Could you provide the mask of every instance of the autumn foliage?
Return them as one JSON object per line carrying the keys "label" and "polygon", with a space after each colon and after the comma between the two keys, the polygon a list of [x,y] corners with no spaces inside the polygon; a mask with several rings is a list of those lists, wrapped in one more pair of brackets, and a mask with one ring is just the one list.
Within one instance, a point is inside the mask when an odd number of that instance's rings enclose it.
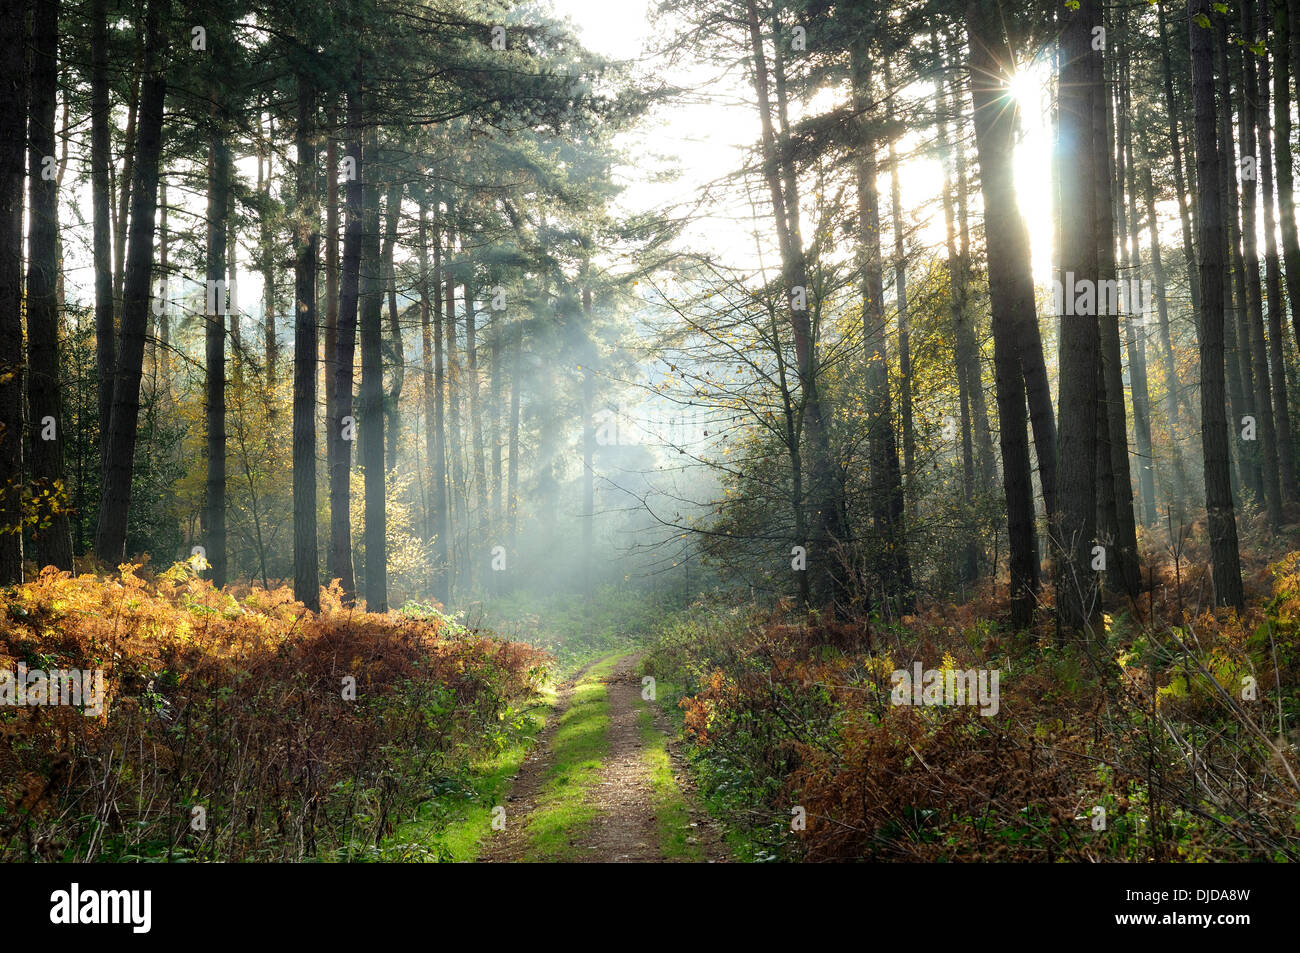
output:
{"label": "autumn foliage", "polygon": [[[934,605],[892,624],[854,625],[798,616],[784,607],[771,614],[715,613],[709,621],[668,631],[656,648],[646,670],[671,672],[686,686],[680,705],[705,792],[745,830],[758,859],[853,860],[1179,861],[1300,858],[1300,770],[1295,723],[1300,701],[1300,553],[1292,553],[1251,576],[1252,605],[1243,615],[1197,604],[1198,573],[1173,569],[1148,602],[1106,615],[1106,631],[1060,645],[1047,621],[1033,632],[1014,634],[997,622],[991,591],[960,607]],[[985,718],[978,707],[892,704],[890,673],[920,663],[936,670],[997,669],[1001,674],[999,712]]]}
{"label": "autumn foliage", "polygon": [[99,718],[68,707],[0,707],[0,859],[81,860],[146,859],[297,860],[366,857],[437,782],[493,737],[511,703],[531,694],[545,676],[546,657],[532,648],[467,631],[432,606],[379,614],[343,607],[337,587],[324,590],[320,614],[307,613],[286,588],[217,591],[184,563],[156,575],[131,565],[112,578],[47,571],[30,583],[0,592],[0,669],[103,668],[108,698]]}

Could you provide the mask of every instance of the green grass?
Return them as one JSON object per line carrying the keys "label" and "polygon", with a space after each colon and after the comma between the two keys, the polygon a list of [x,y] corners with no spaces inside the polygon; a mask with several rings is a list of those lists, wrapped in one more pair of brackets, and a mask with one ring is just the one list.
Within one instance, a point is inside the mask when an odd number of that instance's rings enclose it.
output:
{"label": "green grass", "polygon": [[638,725],[644,746],[642,758],[650,777],[661,852],[665,860],[676,861],[700,862],[705,859],[698,841],[689,841],[690,817],[687,802],[673,775],[671,759],[667,750],[667,736],[654,725],[653,711],[645,700],[638,698]]}
{"label": "green grass", "polygon": [[589,801],[589,794],[600,773],[601,764],[608,752],[609,705],[607,689],[601,680],[610,673],[621,656],[611,656],[590,667],[575,684],[568,708],[560,720],[551,742],[552,762],[537,805],[527,821],[525,861],[563,861],[574,854],[572,842],[597,815],[597,810]]}
{"label": "green grass", "polygon": [[445,779],[444,790],[422,803],[414,819],[398,826],[380,852],[381,859],[395,861],[429,860],[447,862],[467,862],[475,860],[490,829],[493,807],[502,803],[511,778],[517,774],[530,748],[554,707],[556,696],[553,689],[548,689],[540,705],[513,715],[512,732],[501,736],[497,749],[472,760],[465,778]]}

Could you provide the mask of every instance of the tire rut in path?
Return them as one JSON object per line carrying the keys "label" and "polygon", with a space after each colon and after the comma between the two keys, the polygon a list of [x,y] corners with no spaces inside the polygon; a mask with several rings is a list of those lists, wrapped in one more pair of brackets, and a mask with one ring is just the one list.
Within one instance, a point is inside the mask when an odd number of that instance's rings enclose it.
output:
{"label": "tire rut in path", "polygon": [[[605,680],[609,709],[608,748],[597,779],[586,797],[598,814],[571,836],[569,862],[663,862],[652,780],[644,759],[646,744],[642,739],[638,712],[642,709],[640,681],[634,674],[640,653],[623,657]],[[519,773],[508,798],[508,829],[494,833],[480,859],[487,862],[521,861],[527,852],[529,819],[543,790],[551,763],[550,740],[569,704],[574,686],[582,677],[586,668],[562,688],[554,717],[550,720]],[[716,822],[696,805],[685,782],[685,774],[670,737],[667,744],[674,769],[674,778],[687,801],[694,839],[707,861],[724,861],[728,858]],[[652,704],[648,706],[658,730],[670,735],[661,711]]]}

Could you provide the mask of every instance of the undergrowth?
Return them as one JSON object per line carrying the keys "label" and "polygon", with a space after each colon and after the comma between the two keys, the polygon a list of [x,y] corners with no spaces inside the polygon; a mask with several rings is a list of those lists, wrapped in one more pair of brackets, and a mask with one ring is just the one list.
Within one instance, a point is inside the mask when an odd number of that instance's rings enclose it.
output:
{"label": "undergrowth", "polygon": [[322,591],[322,612],[309,614],[287,589],[215,589],[184,563],[156,575],[128,565],[111,578],[46,571],[32,582],[0,592],[0,669],[103,669],[107,703],[97,717],[68,706],[0,706],[0,860],[94,861],[117,860],[351,860],[378,857],[379,845],[424,803],[461,784],[470,761],[519,742],[523,728],[512,713],[542,686],[551,661],[529,646],[472,633],[430,606],[379,614],[345,607],[337,587]]}

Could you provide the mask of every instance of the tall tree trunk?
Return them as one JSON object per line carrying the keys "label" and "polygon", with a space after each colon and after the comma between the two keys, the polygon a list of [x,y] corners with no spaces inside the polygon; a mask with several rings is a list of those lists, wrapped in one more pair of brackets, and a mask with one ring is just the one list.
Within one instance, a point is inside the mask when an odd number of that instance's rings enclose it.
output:
{"label": "tall tree trunk", "polygon": [[469,395],[470,425],[477,513],[477,541],[481,548],[488,538],[488,517],[487,484],[479,386],[477,320],[474,307],[471,280],[473,273],[472,266],[467,265],[464,289],[465,293],[467,380]]}
{"label": "tall tree trunk", "polygon": [[455,545],[456,531],[466,531],[467,521],[465,517],[466,495],[460,404],[462,398],[455,311],[455,269],[451,263],[455,239],[450,222],[453,213],[452,204],[447,202],[448,223],[445,268],[445,348],[449,416],[446,443],[449,464],[451,529],[449,543],[452,548],[448,587],[449,593],[463,581],[465,587],[472,587],[474,566],[472,561],[457,554]]}
{"label": "tall tree trunk", "polygon": [[259,111],[258,124],[259,139],[258,148],[258,188],[262,196],[264,212],[260,217],[259,230],[260,255],[263,274],[263,344],[265,364],[265,386],[268,392],[272,389],[279,359],[279,350],[275,312],[276,308],[276,279],[275,264],[276,250],[272,233],[270,213],[274,150],[269,147],[269,143],[274,141],[274,116],[268,119],[269,130],[266,139],[261,138],[261,117]]}
{"label": "tall tree trunk", "polygon": [[[1203,461],[1215,597],[1216,604],[1242,607],[1244,599],[1238,552],[1236,523],[1228,471],[1228,429],[1224,414],[1225,400],[1223,339],[1225,251],[1226,247],[1222,203],[1218,190],[1211,185],[1200,193],[1198,224],[1199,268],[1201,312],[1201,341],[1200,358]],[[1188,0],[1198,181],[1212,184],[1220,181],[1214,84],[1211,30],[1196,23],[1210,14],[1209,0]]]}
{"label": "tall tree trunk", "polygon": [[226,250],[230,184],[232,164],[225,115],[212,117],[215,124],[210,141],[206,267],[207,291],[205,298],[206,390],[207,475],[203,523],[205,546],[213,584],[220,589],[227,582],[226,488],[226,462],[227,440],[226,424],[225,317],[227,311],[226,292]]}
{"label": "tall tree trunk", "polygon": [[359,455],[364,472],[364,495],[365,589],[367,609],[372,612],[387,612],[386,492],[385,481],[382,340],[383,279],[379,211],[379,185],[375,178],[376,134],[372,131],[366,139],[367,170],[363,201],[365,232],[362,243],[360,290],[360,332],[362,375],[359,395],[360,437]]}
{"label": "tall tree trunk", "polygon": [[[434,544],[434,562],[432,576],[432,590],[436,598],[445,603],[447,599],[446,587],[448,518],[444,423],[444,377],[442,343],[440,281],[440,237],[435,219],[432,240],[435,258],[431,295],[428,256],[427,198],[422,198],[420,206],[419,235],[422,353],[425,399],[427,462],[432,490],[431,521],[426,533]],[[431,311],[434,317],[434,325],[430,325]]]}
{"label": "tall tree trunk", "polygon": [[316,123],[317,93],[308,65],[298,72],[298,103],[296,138],[296,233],[293,422],[293,512],[294,594],[310,610],[319,611],[319,576],[317,526],[317,449],[316,416],[318,356],[317,293],[319,237],[319,179]]}
{"label": "tall tree trunk", "polygon": [[128,215],[133,185],[134,165],[138,139],[137,124],[147,52],[143,31],[137,30],[135,61],[130,80],[130,91],[127,106],[127,120],[124,130],[122,169],[114,229],[114,298],[120,312],[123,302],[129,222]]}
{"label": "tall tree trunk", "polygon": [[[913,413],[911,356],[906,273],[907,264],[903,221],[898,157],[895,138],[890,138],[888,149],[891,180],[891,211],[894,251],[894,269],[899,348],[899,396],[903,449],[903,477],[909,484],[915,477],[915,439]],[[892,77],[886,58],[884,71],[886,88],[893,91]]]}
{"label": "tall tree trunk", "polygon": [[1015,106],[1003,83],[999,63],[1007,63],[1008,43],[981,0],[971,0],[965,12],[969,38],[971,87],[976,143],[983,189],[989,284],[993,325],[995,374],[1009,539],[1012,625],[1021,629],[1031,623],[1039,583],[1033,504],[1033,493],[1026,424],[1026,389],[1017,334],[1020,319],[1036,320],[1027,230],[1017,208],[1013,175],[1013,158],[1015,138]]}
{"label": "tall tree trunk", "polygon": [[1143,174],[1144,200],[1148,224],[1157,315],[1158,344],[1166,383],[1165,402],[1169,428],[1172,463],[1174,472],[1173,495],[1173,513],[1181,526],[1184,522],[1188,488],[1186,470],[1180,443],[1180,432],[1184,417],[1182,412],[1184,393],[1174,357],[1167,294],[1168,285],[1162,259],[1155,202],[1155,193],[1150,164],[1151,158],[1148,151]]}
{"label": "tall tree trunk", "polygon": [[92,0],[92,27],[91,177],[93,216],[93,252],[95,283],[95,322],[99,441],[101,471],[105,466],[112,403],[116,340],[114,305],[110,168],[110,112],[108,70],[107,0]]}
{"label": "tall tree trunk", "polygon": [[596,358],[595,349],[590,336],[592,317],[592,293],[590,287],[584,287],[582,293],[583,312],[586,326],[582,362],[583,475],[582,479],[583,507],[582,549],[583,557],[583,592],[589,604],[593,597],[594,541],[594,465],[595,431],[593,415],[595,386],[594,362]]}
{"label": "tall tree trunk", "polygon": [[[1091,60],[1094,76],[1092,87],[1092,132],[1095,209],[1097,217],[1095,228],[1098,246],[1098,273],[1102,283],[1096,295],[1102,376],[1098,386],[1106,423],[1097,436],[1108,454],[1112,482],[1110,487],[1099,483],[1097,492],[1100,504],[1110,492],[1115,516],[1113,550],[1108,563],[1121,589],[1131,597],[1138,596],[1141,580],[1136,539],[1132,482],[1129,458],[1126,411],[1119,326],[1120,316],[1101,289],[1113,287],[1117,277],[1115,252],[1116,242],[1114,211],[1115,184],[1112,144],[1111,98],[1103,81],[1104,68],[1098,55]],[[1100,24],[1102,11],[1098,4],[1096,11]],[[1102,512],[1109,512],[1111,505],[1105,504]]]}
{"label": "tall tree trunk", "polygon": [[[1153,526],[1157,520],[1154,459],[1152,444],[1146,345],[1150,301],[1143,295],[1130,295],[1125,322],[1126,342],[1131,368],[1134,427],[1139,465],[1139,483],[1144,526]],[[1124,70],[1121,150],[1128,201],[1126,219],[1128,238],[1125,254],[1125,274],[1131,282],[1140,282],[1141,275],[1140,231],[1137,206],[1136,171],[1132,137],[1130,64],[1126,61]]]}
{"label": "tall tree trunk", "polygon": [[405,377],[405,355],[398,312],[394,258],[402,195],[402,184],[395,176],[388,190],[385,209],[386,217],[383,256],[383,272],[387,295],[389,333],[393,349],[392,378],[391,389],[383,396],[386,421],[386,468],[390,471],[396,470],[398,449],[401,432],[401,418],[400,403]]}
{"label": "tall tree trunk", "polygon": [[[966,338],[966,359],[959,373],[965,379],[969,400],[979,488],[988,492],[994,485],[997,473],[983,379],[981,356],[977,339],[978,314],[969,307],[970,247],[968,177],[961,125],[963,120],[963,71],[959,53],[953,52],[948,61],[952,106],[951,115],[956,128],[951,143],[955,169],[955,213],[959,242],[957,260],[961,275],[961,300],[962,312],[959,330]],[[1032,374],[1035,368],[1041,370],[1041,393],[1034,392],[1030,400],[1036,436],[1045,426],[1044,439],[1048,439],[1051,450],[1045,473],[1053,473],[1055,462],[1055,422],[1036,320],[1025,329],[1033,337],[1025,346],[1025,360]],[[1036,376],[1027,386],[1031,392],[1040,382]],[[1037,347],[1036,365],[1033,347]]]}
{"label": "tall tree trunk", "polygon": [[[1282,525],[1282,484],[1279,464],[1277,432],[1269,371],[1267,345],[1264,328],[1263,307],[1256,225],[1257,169],[1242,167],[1241,230],[1244,248],[1242,276],[1252,373],[1254,405],[1259,424],[1259,445],[1265,501],[1271,525],[1276,529]],[[1258,155],[1256,133],[1258,120],[1256,104],[1258,85],[1253,53],[1241,49],[1235,55],[1241,59],[1242,75],[1238,88],[1240,95],[1240,122],[1242,155],[1254,158]],[[1247,1],[1242,7],[1241,15],[1243,34],[1247,46],[1253,45],[1255,28],[1253,4]]]}
{"label": "tall tree trunk", "polygon": [[16,34],[0,47],[0,585],[14,585],[23,582],[22,498],[23,482],[23,395],[24,385],[22,312],[23,308],[23,227],[27,89],[26,28],[29,0],[0,0],[0,21],[10,24]]}
{"label": "tall tree trunk", "polygon": [[1272,0],[1274,5],[1273,66],[1274,92],[1273,110],[1274,140],[1276,164],[1276,185],[1281,229],[1286,295],[1290,304],[1294,331],[1300,343],[1300,238],[1297,233],[1291,141],[1291,107],[1289,77],[1292,70],[1288,11],[1285,0]]}
{"label": "tall tree trunk", "polygon": [[135,446],[138,433],[140,386],[150,301],[158,175],[166,82],[164,70],[166,55],[162,24],[170,19],[170,0],[149,0],[145,16],[145,51],[138,140],[133,171],[129,243],[124,284],[120,342],[112,408],[107,463],[104,474],[94,552],[112,564],[125,558],[127,527]]}
{"label": "tall tree trunk", "polygon": [[157,328],[157,338],[154,349],[156,373],[162,378],[164,391],[170,395],[170,335],[170,262],[169,258],[170,236],[168,221],[168,200],[166,180],[160,170],[159,189],[158,277],[158,294],[155,300],[158,321]]}
{"label": "tall tree trunk", "polygon": [[330,416],[329,439],[334,448],[330,463],[331,542],[328,574],[332,579],[339,579],[346,604],[352,604],[356,593],[350,521],[351,481],[351,455],[356,429],[353,413],[353,386],[363,230],[363,177],[369,157],[363,155],[362,62],[358,60],[347,97],[347,142],[345,159],[349,174],[345,187],[346,209],[336,347],[335,404]]}
{"label": "tall tree trunk", "polygon": [[1069,286],[1089,282],[1096,293],[1099,277],[1095,151],[1092,147],[1092,91],[1100,79],[1100,55],[1091,48],[1092,31],[1101,21],[1096,0],[1083,0],[1079,9],[1062,11],[1063,29],[1059,85],[1063,167],[1073,172],[1061,178],[1061,196],[1063,245],[1060,264],[1065,277],[1065,313],[1060,324],[1060,392],[1059,467],[1057,473],[1058,514],[1051,532],[1057,558],[1057,603],[1060,626],[1074,631],[1091,625],[1097,612],[1098,575],[1092,570],[1098,496],[1111,490],[1097,484],[1096,462],[1098,379],[1101,356],[1095,309],[1077,309],[1086,312],[1070,314]]}
{"label": "tall tree trunk", "polygon": [[511,382],[508,442],[507,491],[506,501],[508,526],[507,533],[509,542],[508,549],[511,559],[518,551],[518,474],[522,371],[523,356],[522,351],[523,323],[515,322],[511,336]]}
{"label": "tall tree trunk", "polygon": [[[974,353],[976,345],[966,307],[968,274],[964,257],[959,253],[956,242],[953,195],[952,150],[949,140],[944,84],[937,79],[935,85],[936,132],[944,178],[942,196],[954,346],[961,432],[960,456],[963,475],[963,497],[967,512],[962,549],[958,557],[958,571],[961,582],[971,583],[979,576],[979,550],[978,535],[973,521],[976,475],[971,405],[974,388],[971,384],[970,366],[974,364],[978,372],[978,361]],[[1017,366],[1016,379],[1021,395],[1021,436],[1024,436],[1023,381]],[[937,34],[932,32],[932,46],[939,55]],[[987,489],[987,485],[982,483],[980,489]],[[1030,518],[1032,527],[1032,499]]]}
{"label": "tall tree trunk", "polygon": [[68,521],[64,466],[64,425],[59,377],[59,314],[57,306],[58,245],[57,188],[53,169],[45,166],[55,155],[55,128],[58,73],[57,69],[59,0],[44,0],[34,6],[31,50],[29,136],[29,266],[27,276],[27,394],[32,436],[30,474],[42,521],[33,533],[38,564],[69,570],[73,569],[71,529]]}
{"label": "tall tree trunk", "polygon": [[[331,421],[336,402],[337,348],[337,332],[339,309],[339,236],[338,141],[335,131],[334,109],[327,111],[329,131],[325,137],[326,157],[325,185],[326,189],[325,208],[324,262],[325,278],[325,315],[323,329],[323,370],[326,418],[327,424]],[[327,425],[326,454],[327,473],[332,473],[336,441],[330,439]]]}
{"label": "tall tree trunk", "polygon": [[[1225,276],[1225,343],[1227,391],[1234,427],[1244,427],[1246,417],[1255,415],[1248,345],[1249,337],[1244,321],[1245,298],[1244,267],[1240,250],[1237,193],[1234,157],[1231,86],[1227,49],[1227,17],[1216,12],[1214,16],[1216,77],[1220,111],[1218,126],[1220,161],[1219,165],[1220,189],[1227,247],[1225,261],[1230,277]],[[1233,441],[1241,484],[1250,491],[1257,502],[1264,498],[1263,475],[1257,441]]]}
{"label": "tall tree trunk", "polygon": [[1198,316],[1200,312],[1200,287],[1196,263],[1191,214],[1188,205],[1184,168],[1183,152],[1179,130],[1179,111],[1174,91],[1170,48],[1163,3],[1156,5],[1161,46],[1163,80],[1166,112],[1170,130],[1170,144],[1173,161],[1176,198],[1178,203],[1183,242],[1183,251],[1193,314]]}
{"label": "tall tree trunk", "polygon": [[[1285,305],[1282,298],[1280,262],[1276,238],[1275,194],[1273,170],[1272,128],[1270,114],[1270,69],[1268,56],[1259,57],[1257,73],[1258,104],[1255,112],[1258,128],[1258,165],[1262,175],[1265,277],[1268,305],[1268,338],[1272,393],[1283,496],[1288,502],[1300,499],[1288,402],[1288,383],[1284,356],[1285,332]],[[1267,0],[1259,0],[1247,7],[1257,7],[1260,40],[1267,45],[1271,16]]]}
{"label": "tall tree trunk", "polygon": [[[817,514],[815,538],[809,541],[810,569],[817,579],[818,599],[826,603],[844,598],[844,579],[832,550],[845,542],[838,488],[829,444],[828,415],[820,395],[818,360],[808,308],[810,294],[798,218],[798,198],[792,164],[774,129],[768,61],[762,37],[756,0],[746,0],[746,11],[762,135],[764,173],[770,195],[781,254],[783,283],[790,301],[790,320],[797,360],[797,371],[804,408],[804,426],[809,445],[810,481],[809,495]],[[777,106],[784,114],[785,104],[779,89]]]}

